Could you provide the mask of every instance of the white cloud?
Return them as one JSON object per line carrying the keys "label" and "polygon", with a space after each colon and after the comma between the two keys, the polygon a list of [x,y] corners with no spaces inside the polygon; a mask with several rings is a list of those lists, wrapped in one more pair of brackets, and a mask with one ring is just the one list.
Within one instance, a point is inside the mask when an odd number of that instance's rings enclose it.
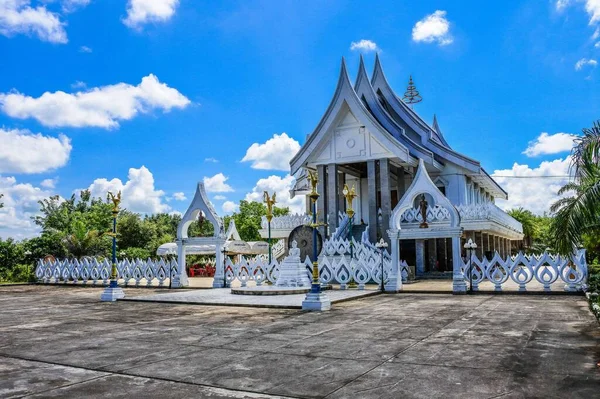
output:
{"label": "white cloud", "polygon": [[84,45],[79,48],[79,52],[86,53],[91,53],[93,52],[92,48],[89,47]]}
{"label": "white cloud", "polygon": [[17,34],[36,35],[40,40],[55,43],[67,43],[68,41],[66,32],[64,28],[65,23],[61,22],[58,15],[47,10],[45,6],[31,7],[31,0],[0,0],[0,34],[9,37]]}
{"label": "white cloud", "polygon": [[224,213],[230,214],[236,211],[239,207],[237,204],[232,201],[227,201],[222,204],[222,209]]}
{"label": "white cloud", "polygon": [[268,191],[269,193],[276,192],[276,207],[289,207],[291,213],[305,213],[304,196],[297,196],[291,200],[289,192],[295,183],[294,177],[288,174],[284,177],[273,175],[259,180],[251,192],[246,194],[245,199],[248,201],[263,202],[263,192]]}
{"label": "white cloud", "polygon": [[39,133],[35,134],[27,130],[5,130],[0,128],[0,166],[0,173],[39,173],[58,168],[64,166],[69,159],[72,147],[70,139],[64,135],[60,134],[58,138],[43,135]]}
{"label": "white cloud", "polygon": [[590,17],[590,22],[589,20],[590,25],[600,22],[600,0],[586,0],[585,8]]}
{"label": "white cloud", "polygon": [[204,162],[216,163],[220,162],[215,158],[211,157],[207,158],[206,159],[205,157]]}
{"label": "white cloud", "polygon": [[585,66],[596,67],[598,63],[595,59],[591,59],[581,58],[575,65],[575,70],[579,71],[580,70]]}
{"label": "white cloud", "polygon": [[207,192],[234,192],[233,188],[228,184],[226,182],[229,178],[222,173],[219,173],[211,177],[204,177],[203,180],[205,188]]}
{"label": "white cloud", "polygon": [[75,83],[71,84],[71,88],[76,89],[84,89],[88,86],[87,85],[85,82],[81,81],[76,81]]}
{"label": "white cloud", "polygon": [[294,139],[289,137],[285,132],[280,135],[275,134],[263,144],[253,143],[248,149],[241,162],[252,162],[251,167],[255,169],[288,171],[290,168],[289,163],[291,159],[300,149],[300,144]]}
{"label": "white cloud", "polygon": [[63,12],[68,13],[70,13],[85,7],[91,3],[91,0],[63,0],[62,3],[62,8]]}
{"label": "white cloud", "polygon": [[376,43],[370,40],[363,39],[357,42],[351,42],[350,50],[355,51],[355,50],[359,51],[368,52],[377,51],[378,47]]}
{"label": "white cloud", "polygon": [[432,14],[428,15],[416,23],[412,31],[412,41],[429,43],[436,42],[441,46],[447,45],[453,43],[453,38],[450,33],[450,24],[446,17],[446,11],[437,10]]}
{"label": "white cloud", "polygon": [[228,198],[222,195],[216,195],[212,198],[215,200],[225,200]]}
{"label": "white cloud", "polygon": [[12,117],[21,119],[34,118],[44,125],[52,127],[66,126],[71,127],[91,127],[114,128],[119,126],[118,120],[130,120],[139,113],[146,113],[157,108],[167,112],[174,108],[184,108],[191,103],[186,97],[176,90],[159,81],[155,75],[149,74],[136,86],[123,83],[95,88],[71,94],[59,91],[53,93],[47,92],[37,98],[26,96],[17,92],[5,93],[0,93],[0,104],[3,112]]}
{"label": "white cloud", "polygon": [[16,177],[6,177],[0,176],[0,193],[4,194],[2,200],[4,207],[0,209],[0,237],[6,238],[11,237],[18,239],[28,238],[37,235],[40,230],[32,221],[31,217],[39,214],[39,204],[37,202],[54,194],[51,192],[27,183],[17,183]]}
{"label": "white cloud", "polygon": [[570,5],[571,1],[572,0],[556,0],[555,6],[557,11],[562,11]]}
{"label": "white cloud", "polygon": [[174,14],[180,0],[129,0],[127,8],[127,17],[123,20],[124,24],[131,28],[138,28],[145,23],[154,22],[162,22],[171,18]]}
{"label": "white cloud", "polygon": [[133,212],[150,214],[154,213],[169,212],[171,209],[167,204],[163,203],[164,191],[155,189],[154,178],[151,172],[144,166],[138,169],[134,168],[129,168],[128,181],[124,184],[118,177],[111,180],[104,178],[97,179],[88,187],[93,197],[99,197],[106,198],[107,192],[110,191],[116,194],[118,191],[122,191],[122,206]]}
{"label": "white cloud", "polygon": [[555,154],[572,150],[573,145],[573,140],[577,137],[568,133],[557,133],[550,136],[547,132],[543,132],[534,140],[529,142],[527,149],[522,153],[530,157],[547,154]]}
{"label": "white cloud", "polygon": [[173,192],[172,198],[176,200],[177,201],[185,201],[187,198],[183,192],[175,192],[174,194]]}
{"label": "white cloud", "polygon": [[53,179],[45,179],[40,183],[40,187],[41,186],[48,189],[54,189],[58,180],[57,178]]}
{"label": "white cloud", "polygon": [[[569,176],[570,156],[563,159],[558,159],[551,161],[545,161],[536,167],[514,163],[512,169],[500,170],[495,170],[493,176],[496,181],[506,190],[509,196],[508,200],[497,200],[497,204],[504,209],[509,209],[518,207],[522,207],[528,209],[537,214],[541,214],[549,211],[551,205],[559,198],[557,194],[558,190],[569,181],[568,177],[557,177],[535,178],[541,176]],[[520,176],[520,178],[507,178],[502,176]]]}

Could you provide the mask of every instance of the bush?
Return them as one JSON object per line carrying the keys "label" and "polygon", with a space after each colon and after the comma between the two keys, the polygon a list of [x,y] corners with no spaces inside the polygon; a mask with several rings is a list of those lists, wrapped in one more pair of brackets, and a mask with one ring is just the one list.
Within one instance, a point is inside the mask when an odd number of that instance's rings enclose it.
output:
{"label": "bush", "polygon": [[151,252],[145,248],[131,247],[123,250],[117,251],[119,259],[123,258],[132,259],[140,259],[144,260],[153,257],[153,254],[149,253]]}
{"label": "bush", "polygon": [[36,282],[35,275],[35,270],[34,266],[25,264],[16,264],[12,268],[3,270],[0,276],[0,281],[6,283],[13,283],[32,282]]}
{"label": "bush", "polygon": [[589,263],[588,268],[589,275],[596,274],[600,274],[600,264],[590,264]]}

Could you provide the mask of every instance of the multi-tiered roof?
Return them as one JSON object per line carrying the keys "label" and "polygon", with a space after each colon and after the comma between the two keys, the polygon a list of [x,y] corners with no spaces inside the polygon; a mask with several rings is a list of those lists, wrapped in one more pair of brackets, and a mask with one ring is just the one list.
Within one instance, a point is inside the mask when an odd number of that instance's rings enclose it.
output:
{"label": "multi-tiered roof", "polygon": [[[479,162],[453,150],[444,137],[435,116],[432,125],[428,124],[409,106],[396,95],[387,81],[378,56],[376,56],[374,69],[370,80],[367,74],[362,56],[361,56],[358,74],[354,85],[352,85],[343,58],[337,86],[333,97],[326,111],[316,128],[308,137],[306,142],[290,162],[292,174],[306,167],[311,168],[319,162],[319,157],[337,126],[346,122],[350,110],[354,122],[358,123],[369,132],[370,148],[376,148],[383,156],[397,158],[401,163],[414,166],[418,164],[419,159],[423,159],[428,169],[439,174],[450,169],[466,175],[496,198],[507,198],[507,194],[481,166]],[[350,162],[361,162],[356,157]],[[373,154],[365,154],[367,158]]]}

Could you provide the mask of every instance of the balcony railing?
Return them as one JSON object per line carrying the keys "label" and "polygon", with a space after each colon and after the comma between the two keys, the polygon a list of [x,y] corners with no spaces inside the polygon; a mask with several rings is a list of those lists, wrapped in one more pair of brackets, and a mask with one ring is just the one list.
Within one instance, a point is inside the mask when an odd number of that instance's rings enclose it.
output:
{"label": "balcony railing", "polygon": [[[493,221],[510,229],[518,232],[522,232],[522,225],[520,223],[494,204],[490,203],[481,204],[461,205],[456,207],[460,215],[462,222],[469,221]],[[430,205],[427,209],[427,221],[430,223],[441,223],[450,221],[450,215],[447,209],[437,205],[432,207]],[[401,223],[421,223],[423,220],[419,208],[411,208],[404,212],[401,218]]]}
{"label": "balcony railing", "polygon": [[[295,214],[293,215],[287,215],[283,216],[273,217],[271,223],[271,228],[274,229],[288,230],[292,230],[296,227],[301,225],[305,225],[311,222],[310,216],[303,214]],[[268,229],[268,224],[266,216],[262,216],[261,225],[262,229]]]}

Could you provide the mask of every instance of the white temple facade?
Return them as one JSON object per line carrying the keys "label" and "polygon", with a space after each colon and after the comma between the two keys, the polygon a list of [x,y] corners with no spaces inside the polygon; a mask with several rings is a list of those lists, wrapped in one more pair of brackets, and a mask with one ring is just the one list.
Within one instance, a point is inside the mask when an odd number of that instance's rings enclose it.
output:
{"label": "white temple facade", "polygon": [[[342,191],[345,184],[355,188],[357,196],[353,203],[354,210],[353,227],[342,234],[359,239],[365,229],[372,244],[382,237],[393,245],[397,239],[397,253],[391,255],[416,266],[416,275],[438,272],[451,272],[458,256],[464,256],[463,243],[471,237],[478,245],[475,255],[490,257],[497,252],[504,257],[510,255],[512,246],[523,238],[522,225],[495,205],[495,199],[507,199],[508,195],[484,169],[479,162],[453,150],[444,137],[435,116],[431,125],[426,122],[392,90],[384,74],[378,56],[370,79],[361,57],[358,76],[352,85],[343,59],[337,86],[330,104],[316,127],[290,163],[291,173],[297,177],[296,185],[291,192],[292,196],[308,194],[309,186],[306,176],[308,170],[317,171],[319,180],[318,219],[328,225],[323,229],[324,239],[340,232],[339,225],[343,220],[346,204]],[[278,234],[283,237],[295,227],[289,216],[272,222],[278,225]],[[435,192],[424,188],[423,184],[413,184],[421,167],[428,181],[435,186]],[[427,201],[426,214],[427,228],[420,227],[423,220],[423,199]],[[411,203],[406,206],[407,196],[411,197]],[[400,215],[397,208],[404,206]],[[300,216],[294,216],[298,220],[305,220]],[[310,201],[306,196],[307,210]]]}

